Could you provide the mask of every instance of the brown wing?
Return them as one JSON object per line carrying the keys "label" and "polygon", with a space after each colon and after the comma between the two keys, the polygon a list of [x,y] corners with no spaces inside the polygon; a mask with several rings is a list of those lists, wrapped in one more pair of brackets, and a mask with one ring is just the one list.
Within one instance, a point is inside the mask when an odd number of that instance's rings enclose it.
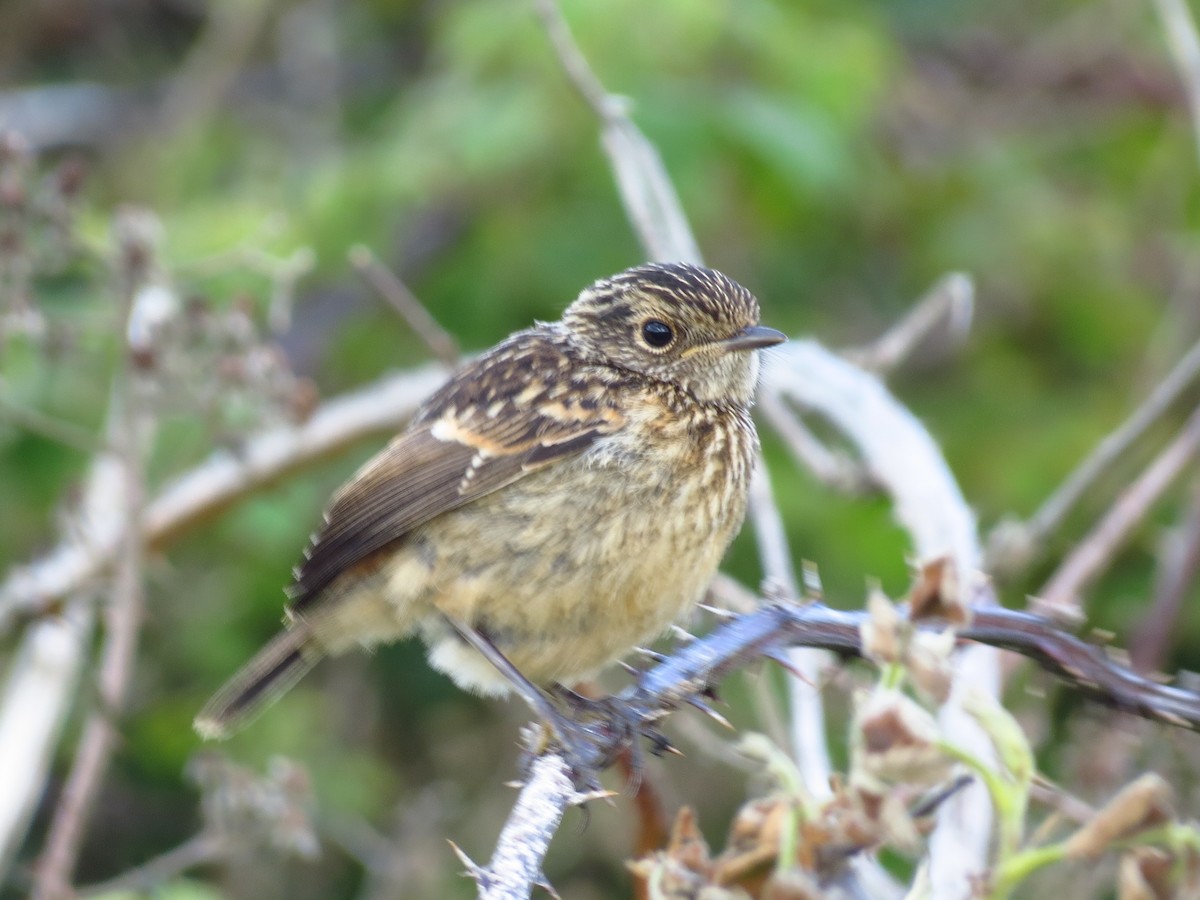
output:
{"label": "brown wing", "polygon": [[427,402],[412,425],[366,465],[336,495],[300,569],[292,593],[292,612],[310,609],[327,586],[343,571],[398,540],[423,523],[512,483],[528,473],[582,452],[601,436],[619,429],[624,423],[603,380],[589,367],[579,364],[553,334],[534,331],[515,336],[465,368]]}

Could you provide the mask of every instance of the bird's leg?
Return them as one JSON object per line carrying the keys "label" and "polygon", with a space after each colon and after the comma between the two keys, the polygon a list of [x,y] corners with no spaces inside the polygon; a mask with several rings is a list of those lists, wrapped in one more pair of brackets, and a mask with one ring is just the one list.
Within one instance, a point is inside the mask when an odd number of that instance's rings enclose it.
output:
{"label": "bird's leg", "polygon": [[606,720],[613,735],[619,735],[631,740],[633,735],[640,734],[649,742],[651,751],[656,755],[676,751],[654,723],[660,716],[649,716],[644,709],[625,698],[610,695],[594,698],[555,682],[550,689],[551,693],[562,700],[577,716]]}
{"label": "bird's leg", "polygon": [[627,732],[616,733],[611,726],[607,729],[599,728],[593,723],[577,721],[566,715],[553,704],[543,691],[526,678],[500,650],[486,633],[478,629],[445,617],[459,637],[477,651],[501,673],[533,710],[545,723],[562,747],[567,760],[578,777],[588,789],[599,789],[598,774],[611,764],[622,746],[629,742]]}
{"label": "bird's leg", "polygon": [[557,683],[551,686],[551,693],[562,700],[575,715],[577,721],[585,717],[603,722],[616,747],[627,746],[629,750],[630,786],[635,793],[640,785],[645,764],[645,760],[639,743],[634,739],[639,734],[648,742],[651,753],[658,756],[668,753],[680,753],[654,724],[659,717],[648,715],[644,709],[624,698],[609,695],[597,698],[590,697]]}

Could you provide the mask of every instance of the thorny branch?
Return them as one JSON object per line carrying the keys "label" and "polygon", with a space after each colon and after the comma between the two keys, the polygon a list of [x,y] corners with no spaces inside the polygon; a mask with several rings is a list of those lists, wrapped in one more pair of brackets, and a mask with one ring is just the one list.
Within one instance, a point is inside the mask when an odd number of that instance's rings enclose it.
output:
{"label": "thorny branch", "polygon": [[[634,684],[616,696],[616,702],[648,727],[654,727],[670,712],[693,704],[726,676],[760,659],[769,658],[787,663],[783,651],[797,647],[817,648],[853,658],[864,655],[863,632],[872,614],[864,610],[841,611],[818,603],[803,604],[764,600],[757,610],[728,619],[705,636],[682,646],[662,662],[640,674]],[[968,623],[953,630],[958,641],[1013,651],[1033,660],[1071,688],[1119,711],[1200,732],[1200,694],[1140,675],[1099,647],[1072,635],[1053,622],[1030,613],[995,606],[973,607]],[[586,799],[577,793],[566,760],[553,749],[534,760],[524,792],[506,828],[514,832],[499,842],[489,867],[470,864],[470,874],[479,882],[481,897],[525,897],[530,887],[541,880],[540,861],[565,809]],[[610,745],[600,741],[593,746],[595,766],[616,755],[627,735],[615,735]],[[910,623],[921,631],[941,632],[953,627],[941,618],[920,618]],[[527,880],[513,887],[511,872],[523,872]]]}
{"label": "thorny branch", "polygon": [[[862,656],[861,632],[870,614],[863,610],[840,611],[820,604],[765,603],[760,609],[720,625],[708,635],[684,647],[640,677],[636,686],[620,695],[623,700],[650,717],[686,704],[688,698],[754,659],[773,655],[784,647],[805,646],[821,648],[849,656]],[[972,642],[1021,653],[1080,692],[1124,712],[1200,732],[1200,694],[1142,676],[1107,654],[1104,648],[1083,641],[1046,619],[1030,613],[993,606],[973,608],[970,622],[954,631],[959,642]],[[940,631],[947,628],[947,622],[937,619],[922,619],[913,623],[918,629]]]}

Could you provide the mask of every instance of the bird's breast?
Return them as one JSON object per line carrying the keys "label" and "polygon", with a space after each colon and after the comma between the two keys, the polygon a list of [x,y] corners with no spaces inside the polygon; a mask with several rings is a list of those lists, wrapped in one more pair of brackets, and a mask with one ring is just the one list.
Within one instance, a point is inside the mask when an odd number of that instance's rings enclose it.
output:
{"label": "bird's breast", "polygon": [[742,413],[700,409],[690,416],[632,414],[629,427],[596,443],[586,454],[531,474],[503,490],[430,523],[424,543],[442,549],[434,566],[441,610],[486,630],[516,665],[535,681],[575,681],[660,633],[699,600],[743,518],[757,440],[748,418]]}

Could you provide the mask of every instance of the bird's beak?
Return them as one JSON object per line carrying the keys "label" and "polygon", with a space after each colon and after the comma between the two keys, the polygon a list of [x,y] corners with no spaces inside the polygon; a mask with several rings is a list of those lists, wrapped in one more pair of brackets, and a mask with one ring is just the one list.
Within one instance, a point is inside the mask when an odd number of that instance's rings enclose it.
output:
{"label": "bird's beak", "polygon": [[719,346],[728,351],[740,351],[757,349],[777,345],[787,340],[787,336],[778,330],[759,325],[748,327],[732,337],[720,342]]}

